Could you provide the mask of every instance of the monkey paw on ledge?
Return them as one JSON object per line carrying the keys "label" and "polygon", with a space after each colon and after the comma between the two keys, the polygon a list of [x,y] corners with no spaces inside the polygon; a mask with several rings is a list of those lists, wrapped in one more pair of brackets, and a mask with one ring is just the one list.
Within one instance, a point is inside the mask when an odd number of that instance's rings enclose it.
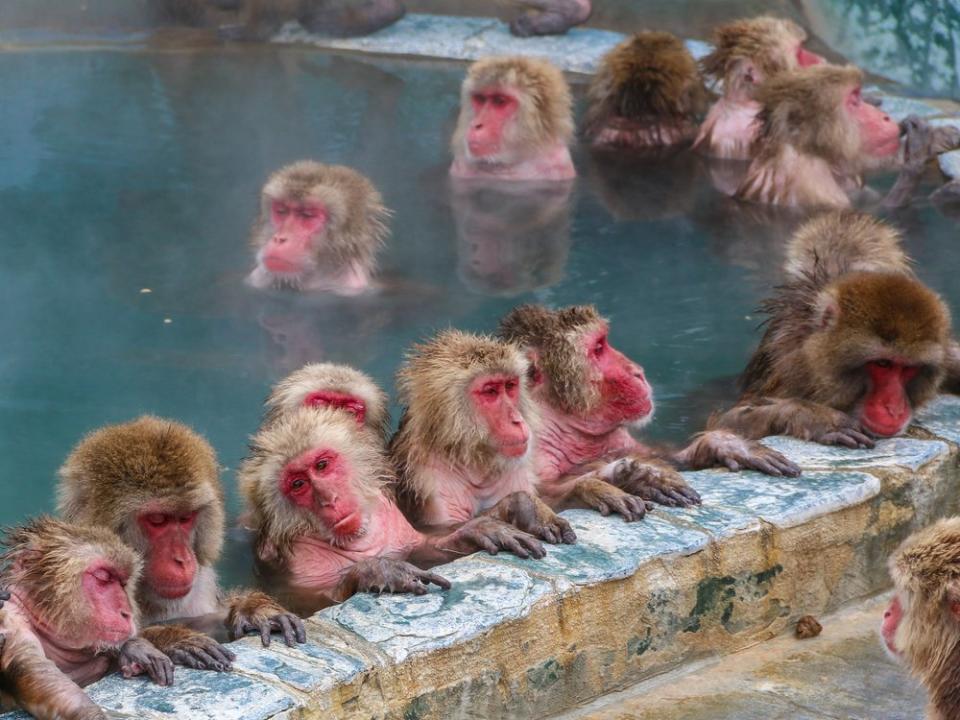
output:
{"label": "monkey paw on ledge", "polygon": [[[703,506],[687,510],[659,508],[635,524],[585,511],[565,512],[580,539],[575,546],[551,546],[544,560],[526,561],[510,556],[474,555],[444,566],[441,572],[454,583],[447,593],[433,588],[426,596],[359,595],[313,616],[307,623],[308,643],[292,649],[275,642],[266,650],[253,638],[234,643],[235,671],[221,674],[177,668],[174,688],[160,688],[143,679],[124,680],[114,675],[88,688],[91,696],[114,718],[222,718],[256,720],[318,717],[432,720],[467,713],[486,718],[547,716],[695,659],[729,653],[788,630],[801,614],[819,615],[889,587],[885,559],[905,535],[940,516],[957,512],[960,399],[943,397],[916,418],[921,430],[862,451],[828,448],[778,437],[764,440],[806,468],[800,478],[770,478],[753,473],[693,472],[684,475],[703,497]],[[28,717],[20,712],[2,718]]]}

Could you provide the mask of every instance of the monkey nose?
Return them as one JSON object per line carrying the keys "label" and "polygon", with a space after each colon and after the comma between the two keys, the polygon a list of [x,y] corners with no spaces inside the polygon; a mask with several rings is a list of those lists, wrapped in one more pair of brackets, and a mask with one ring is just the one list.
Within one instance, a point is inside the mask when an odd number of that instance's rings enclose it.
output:
{"label": "monkey nose", "polygon": [[132,612],[129,610],[121,609],[120,612],[121,617],[126,620],[130,620],[132,617]]}

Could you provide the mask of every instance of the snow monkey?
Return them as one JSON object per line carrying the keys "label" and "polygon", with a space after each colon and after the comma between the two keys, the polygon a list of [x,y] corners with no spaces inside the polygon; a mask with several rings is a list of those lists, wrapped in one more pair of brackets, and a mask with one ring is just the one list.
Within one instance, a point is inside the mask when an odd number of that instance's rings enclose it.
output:
{"label": "snow monkey", "polygon": [[381,248],[388,233],[385,222],[390,212],[383,206],[381,196],[368,179],[351,168],[301,160],[272,174],[261,191],[260,212],[251,233],[251,244],[256,253],[256,267],[248,277],[248,283],[257,288],[284,286],[307,291],[325,291],[343,295],[355,295],[371,288],[377,253]]}
{"label": "snow monkey", "polygon": [[609,147],[648,148],[688,143],[697,133],[697,124],[707,107],[708,95],[694,59],[680,38],[666,32],[640,32],[625,40],[604,56],[589,88],[588,95],[589,106],[584,121],[584,134],[594,146]]}
{"label": "snow monkey", "polygon": [[950,314],[942,299],[915,278],[899,245],[899,233],[888,225],[857,211],[831,211],[811,219],[798,229],[788,245],[787,281],[762,307],[767,316],[766,330],[741,379],[742,397],[734,408],[711,419],[711,427],[731,429],[751,438],[784,434],[825,444],[872,448],[875,439],[900,435],[908,425],[915,410],[934,397],[943,378],[952,344]]}
{"label": "snow monkey", "polygon": [[764,82],[783,72],[824,63],[823,58],[805,49],[806,31],[791,20],[762,16],[755,18],[738,20],[718,26],[713,32],[713,50],[701,61],[703,72],[717,82],[722,82],[723,96],[713,105],[701,127],[694,146],[706,155],[727,159],[750,159],[758,127],[755,119],[761,107],[756,98],[757,88]]}
{"label": "snow monkey", "polygon": [[[230,636],[238,637],[251,631],[259,632],[264,645],[269,645],[271,631],[280,631],[288,645],[306,641],[302,622],[260,591],[236,592],[224,598],[220,593],[214,567],[222,549],[225,519],[224,496],[214,449],[199,435],[183,424],[145,415],[128,423],[103,427],[84,438],[73,450],[59,471],[58,511],[68,520],[111,529],[144,556],[144,574],[136,596],[146,622],[159,622],[210,615],[222,615]],[[229,669],[233,653],[202,634],[181,626],[164,625],[145,629],[143,636],[181,665],[220,670]]]}
{"label": "snow monkey", "polygon": [[[489,337],[449,330],[441,333],[426,343],[413,346],[398,374],[400,398],[405,407],[398,431],[389,447],[398,469],[400,503],[419,526],[448,527],[484,514],[498,518],[551,543],[575,542],[575,532],[538,497],[538,485],[532,461],[534,411],[525,386],[527,362],[517,348]],[[585,486],[578,491],[579,495],[607,492],[613,505],[629,501],[611,486],[596,482],[596,489]],[[645,512],[642,503],[629,503],[624,507],[627,517]]]}
{"label": "snow monkey", "polygon": [[349,366],[331,363],[312,363],[303,366],[278,382],[272,389],[265,403],[265,414],[262,426],[273,422],[284,414],[303,406],[312,407],[329,406],[349,413],[358,425],[370,431],[385,442],[389,429],[388,397],[384,391],[366,374]]}
{"label": "snow monkey", "polygon": [[955,517],[941,520],[907,538],[890,559],[889,566],[894,583],[894,595],[883,616],[881,627],[882,640],[890,654],[905,664],[927,689],[929,697],[926,717],[930,720],[953,720],[960,716],[960,518]]}
{"label": "snow monkey", "polygon": [[459,118],[452,140],[453,163],[450,172],[454,178],[484,178],[508,180],[568,180],[576,175],[568,147],[573,133],[572,102],[570,90],[560,70],[545,60],[526,57],[486,57],[471,65],[462,86]]}
{"label": "snow monkey", "polygon": [[430,583],[449,589],[450,582],[411,563],[430,565],[483,549],[493,554],[504,548],[522,557],[545,555],[537,539],[493,518],[479,518],[452,531],[428,537],[414,529],[399,510],[390,489],[395,477],[380,438],[358,426],[354,416],[331,405],[293,408],[262,427],[250,442],[250,454],[238,470],[238,481],[249,510],[248,522],[257,535],[256,558],[279,569],[292,589],[338,603],[357,592],[408,592],[423,595]]}
{"label": "snow monkey", "polygon": [[748,442],[730,432],[700,434],[686,449],[668,456],[654,451],[635,440],[627,430],[644,426],[651,420],[654,408],[652,393],[642,368],[617,350],[609,343],[609,323],[591,306],[574,306],[559,310],[530,305],[516,308],[501,320],[499,336],[524,348],[531,360],[530,375],[531,393],[540,415],[535,462],[541,485],[548,494],[564,477],[593,471],[628,492],[647,500],[673,506],[687,506],[701,502],[698,493],[685,482],[674,466],[695,469],[724,465],[732,470],[753,469],[773,475],[798,475],[800,470],[783,456],[755,442]]}
{"label": "snow monkey", "polygon": [[526,8],[525,12],[510,22],[510,33],[520,37],[526,37],[538,35],[564,34],[567,30],[588,20],[592,11],[591,0],[502,0],[505,4]]}
{"label": "snow monkey", "polygon": [[117,667],[127,676],[148,673],[156,683],[171,685],[174,667],[168,658],[149,643],[136,638],[138,615],[135,593],[142,564],[136,553],[109,530],[70,524],[42,516],[5,532],[2,576],[0,580],[10,593],[0,613],[0,630],[3,642],[0,657],[0,691],[6,707],[11,701],[38,718],[62,718],[72,720],[105,720],[107,715],[80,689]]}

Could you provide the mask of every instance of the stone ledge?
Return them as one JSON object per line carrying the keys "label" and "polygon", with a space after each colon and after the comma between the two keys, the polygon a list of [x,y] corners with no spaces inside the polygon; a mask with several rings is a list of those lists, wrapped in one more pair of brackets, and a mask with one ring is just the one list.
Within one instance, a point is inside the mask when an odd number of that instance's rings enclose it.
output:
{"label": "stone ledge", "polygon": [[[252,637],[234,644],[238,657],[234,673],[222,674],[178,669],[174,688],[159,688],[142,679],[107,678],[89,688],[91,696],[116,717],[125,718],[337,718],[429,719],[462,716],[497,718],[547,716],[699,658],[735,651],[784,631],[800,614],[822,614],[887,587],[886,560],[890,552],[910,531],[958,508],[960,397],[941,397],[919,416],[910,437],[881,442],[872,450],[852,451],[772,437],[763,442],[784,452],[806,469],[797,479],[767,478],[754,473],[703,471],[684,474],[703,496],[704,506],[691,510],[657,509],[638,524],[579,510],[564,513],[578,531],[578,545],[550,547],[548,557],[537,561],[475,555],[443,566],[439,571],[455,584],[449,592],[434,590],[422,597],[359,595],[308,620],[308,644],[292,650],[276,643],[266,650]],[[9,713],[2,718],[24,718],[24,713]]]}

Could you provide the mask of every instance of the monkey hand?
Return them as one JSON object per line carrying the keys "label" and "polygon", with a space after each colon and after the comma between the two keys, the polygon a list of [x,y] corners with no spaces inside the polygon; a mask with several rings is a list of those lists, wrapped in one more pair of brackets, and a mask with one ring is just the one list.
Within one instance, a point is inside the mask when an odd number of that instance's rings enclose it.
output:
{"label": "monkey hand", "polygon": [[528,492],[518,491],[505,497],[484,514],[508,523],[525,532],[553,544],[563,543],[572,544],[576,542],[576,535],[568,521],[558,515],[539,498]]}
{"label": "monkey hand", "polygon": [[627,493],[611,484],[597,475],[593,474],[577,478],[570,498],[582,506],[598,511],[605,516],[615,512],[622,515],[627,522],[637,521],[643,518],[650,507],[644,499]]}
{"label": "monkey hand", "polygon": [[522,558],[543,558],[547,553],[538,539],[514,526],[493,518],[481,516],[471,520],[440,540],[438,546],[442,551],[465,555],[481,550],[495,556],[500,550],[506,550]]}
{"label": "monkey hand", "polygon": [[450,582],[443,577],[421,569],[405,561],[389,558],[373,557],[359,562],[352,566],[345,572],[335,595],[342,600],[358,592],[383,593],[411,593],[415,595],[423,595],[427,593],[429,584],[435,584],[445,590],[451,587]]}
{"label": "monkey hand", "polygon": [[765,474],[780,477],[795,477],[801,475],[801,469],[782,454],[758,442],[746,439],[735,433],[724,430],[711,430],[701,434],[686,448],[681,452],[678,458],[687,468],[698,469],[721,466],[735,472],[743,470],[755,470]]}
{"label": "monkey hand", "polygon": [[601,478],[630,494],[660,504],[673,507],[685,507],[700,504],[701,499],[697,491],[688,484],[677,470],[668,463],[656,459],[631,457],[627,456],[609,463],[598,471]]}
{"label": "monkey hand", "polygon": [[159,625],[146,628],[141,632],[141,637],[147,640],[169,657],[175,664],[199,670],[228,671],[232,669],[232,661],[236,658],[232,652],[205,634],[180,625]]}
{"label": "monkey hand", "polygon": [[921,172],[927,163],[941,153],[960,147],[960,129],[950,126],[931,126],[929,122],[915,115],[910,115],[901,124],[901,129],[905,136],[904,151],[904,167],[915,172]]}
{"label": "monkey hand", "polygon": [[263,646],[269,646],[272,632],[280,632],[286,645],[290,647],[306,642],[306,634],[304,624],[298,616],[289,612],[268,595],[258,591],[252,591],[235,596],[229,603],[229,610],[226,623],[232,638],[236,639],[250,632],[259,633]]}
{"label": "monkey hand", "polygon": [[840,411],[829,409],[829,414],[819,422],[809,427],[807,439],[826,445],[835,445],[847,447],[853,449],[875,447],[875,441],[865,433],[861,425],[854,418]]}
{"label": "monkey hand", "polygon": [[124,643],[120,650],[118,662],[121,673],[126,678],[147,674],[152,682],[162,686],[169,686],[173,684],[174,676],[174,665],[170,658],[150,642],[142,637],[134,637]]}

